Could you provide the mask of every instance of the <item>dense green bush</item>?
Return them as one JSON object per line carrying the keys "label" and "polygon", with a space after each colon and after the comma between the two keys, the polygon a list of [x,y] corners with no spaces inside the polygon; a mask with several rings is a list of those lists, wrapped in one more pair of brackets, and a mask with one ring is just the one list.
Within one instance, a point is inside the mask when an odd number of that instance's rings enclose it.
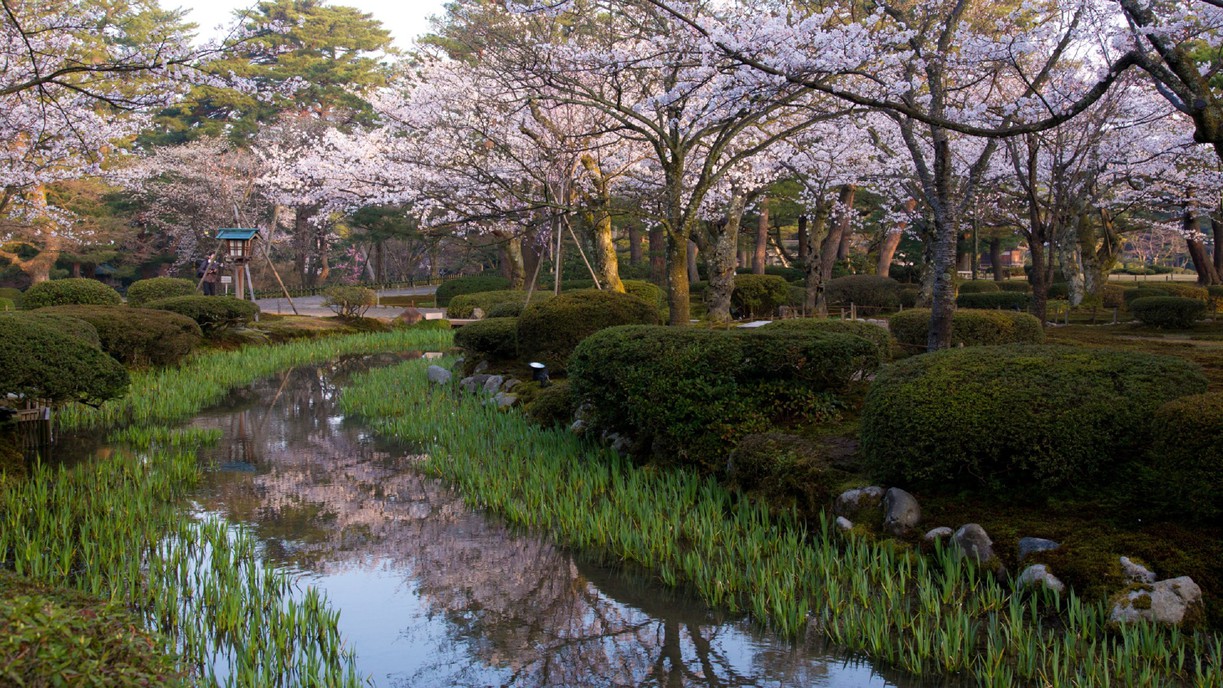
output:
{"label": "dense green bush", "polygon": [[66,315],[46,312],[39,310],[8,313],[0,317],[8,317],[36,323],[54,330],[60,333],[74,338],[96,348],[101,348],[101,341],[95,327],[87,321]]}
{"label": "dense green bush", "polygon": [[1203,318],[1206,311],[1206,302],[1198,299],[1173,296],[1151,296],[1130,301],[1129,308],[1134,317],[1145,325],[1159,328],[1182,329],[1192,327],[1194,322]]}
{"label": "dense green bush", "polygon": [[485,314],[485,318],[516,318],[520,316],[523,310],[527,307],[525,303],[521,301],[508,301],[489,306]]}
{"label": "dense green bush", "polygon": [[212,334],[230,327],[239,327],[250,323],[260,311],[257,303],[226,296],[183,296],[151,302],[145,305],[148,309],[172,312],[190,318],[196,322],[204,333]]}
{"label": "dense green bush", "polygon": [[[522,290],[497,290],[458,295],[451,299],[446,311],[447,318],[454,319],[465,319],[473,317],[476,307],[484,312],[486,317],[492,317],[490,312],[494,307],[504,304],[515,304],[522,306],[526,300],[527,292]],[[535,290],[531,295],[531,305],[543,302],[553,298],[550,292]]]}
{"label": "dense green bush", "polygon": [[1032,293],[1031,283],[1021,280],[1006,280],[1008,281],[995,282],[1001,291],[1008,292]]}
{"label": "dense green bush", "polygon": [[1047,298],[1050,300],[1065,300],[1069,299],[1069,284],[1065,282],[1054,282],[1048,286]]}
{"label": "dense green bush", "polygon": [[517,357],[517,336],[518,318],[485,318],[485,319],[469,323],[455,330],[454,341],[455,345],[470,353],[472,360],[487,358],[498,360],[508,360]]}
{"label": "dense green bush", "polygon": [[537,392],[526,407],[527,414],[536,422],[545,426],[567,426],[573,421],[576,408],[576,404],[569,380],[557,380]]}
{"label": "dense green bush", "polygon": [[1159,514],[1188,518],[1197,521],[1223,521],[1223,394],[1199,394],[1169,401],[1156,411],[1153,419],[1154,439],[1147,463],[1141,493],[1143,499],[1156,507]]}
{"label": "dense green bush", "polygon": [[1000,283],[990,280],[972,280],[963,282],[958,285],[958,294],[995,293],[1001,291]]}
{"label": "dense green bush", "polygon": [[[622,282],[625,288],[625,293],[639,298],[647,302],[656,304],[660,310],[660,314],[665,314],[667,307],[666,293],[663,289],[651,282],[640,279],[623,279]],[[575,291],[589,289],[597,289],[594,280],[590,279],[582,280],[567,280],[562,285],[562,292]],[[691,283],[690,288],[690,294],[695,294],[693,287],[696,283]]]}
{"label": "dense green bush", "polygon": [[744,436],[731,455],[731,477],[741,489],[761,491],[773,504],[793,504],[801,514],[814,516],[830,502],[838,483],[844,476],[830,466],[829,460],[819,445],[804,437],[775,431]]}
{"label": "dense green bush", "polygon": [[1121,285],[1107,283],[1101,286],[1100,294],[1101,298],[1101,305],[1106,308],[1124,308],[1126,304],[1125,296],[1130,289]]}
{"label": "dense green bush", "polygon": [[[800,284],[805,282],[806,276],[805,269],[800,266],[787,267],[772,265],[766,265],[764,274],[781,277],[788,282],[792,284]],[[740,275],[753,274],[752,267],[736,268],[736,274]]]}
{"label": "dense green bush", "polygon": [[3,316],[0,320],[0,367],[0,396],[11,394],[32,398],[48,399],[55,403],[74,401],[95,404],[125,394],[129,376],[120,363],[96,347],[56,329],[47,321],[31,318]]}
{"label": "dense green bush", "polygon": [[564,372],[568,358],[578,343],[596,331],[617,325],[640,324],[652,325],[660,322],[657,306],[630,295],[604,291],[585,290],[562,294],[539,304],[534,303],[524,311],[518,322],[518,345],[521,356],[529,360],[545,362],[557,374]]}
{"label": "dense green bush", "polygon": [[0,287],[0,298],[8,299],[13,303],[15,307],[20,308],[22,303],[23,294],[21,290],[10,287]]}
{"label": "dense green bush", "polygon": [[338,317],[351,319],[363,317],[369,308],[377,304],[378,296],[376,291],[367,287],[342,285],[327,287],[323,293],[324,298],[323,305],[331,309]]}
{"label": "dense green bush", "polygon": [[[955,312],[953,316],[952,346],[975,346],[1017,343],[1039,343],[1044,341],[1043,327],[1038,319],[1028,314],[1009,311],[964,310]],[[926,350],[931,313],[929,309],[912,309],[893,315],[888,319],[891,334],[906,352],[913,353]]]}
{"label": "dense green bush", "polygon": [[741,317],[769,317],[775,314],[778,307],[787,304],[790,286],[781,276],[768,275],[740,274],[735,276],[733,290],[731,296],[731,309]]}
{"label": "dense green bush", "polygon": [[1208,293],[1208,308],[1213,312],[1217,312],[1223,309],[1223,285],[1212,285],[1207,287]]}
{"label": "dense green bush", "polygon": [[22,307],[26,309],[35,309],[49,306],[68,305],[117,305],[123,302],[119,293],[112,288],[96,280],[84,278],[70,278],[41,282],[32,286],[23,293]]}
{"label": "dense green bush", "polygon": [[1210,296],[1208,288],[1194,284],[1174,282],[1160,283],[1158,288],[1173,296],[1195,299],[1205,302],[1209,300]]}
{"label": "dense green bush", "polygon": [[722,471],[726,454],[744,434],[768,430],[774,423],[807,423],[824,421],[837,414],[837,393],[878,363],[876,345],[859,337],[840,333],[759,329],[711,330],[640,326],[610,328],[593,334],[578,346],[570,361],[569,375],[577,399],[592,403],[594,426],[632,436],[638,447],[712,471]]}
{"label": "dense green bush", "polygon": [[[162,366],[175,364],[194,350],[202,340],[201,328],[190,318],[176,313],[159,310],[134,308],[123,306],[56,306],[45,311],[67,315],[87,321],[97,330],[103,350],[126,365],[137,366],[151,365]],[[218,298],[214,297],[178,297],[183,298]]]}
{"label": "dense green bush", "polygon": [[905,485],[941,485],[983,484],[1001,488],[1058,489],[1075,485],[1091,486],[1126,461],[1138,458],[1151,441],[1153,411],[1169,399],[1206,390],[1206,379],[1197,367],[1181,358],[1117,351],[1054,346],[1017,345],[1002,347],[951,349],[909,358],[881,369],[868,393],[862,414],[861,449],[873,478]]}
{"label": "dense green bush", "polygon": [[961,293],[956,300],[956,305],[961,308],[974,309],[992,309],[1026,311],[1031,301],[1031,296],[1025,293],[996,291],[992,292]]}
{"label": "dense green bush", "polygon": [[852,303],[860,313],[879,313],[892,311],[900,307],[900,284],[892,278],[873,275],[849,275],[830,280],[826,287],[826,295],[829,304],[848,308]]}
{"label": "dense green bush", "polygon": [[0,312],[12,311],[16,309],[16,303],[10,299],[4,297],[0,297]]}
{"label": "dense green bush", "polygon": [[135,281],[127,289],[126,295],[128,306],[143,306],[152,301],[182,296],[191,296],[196,294],[196,285],[194,281],[182,278],[162,277],[157,277],[148,279]]}
{"label": "dense green bush", "polygon": [[1170,296],[1170,293],[1159,287],[1144,287],[1128,289],[1124,292],[1123,297],[1126,308],[1128,309],[1130,304],[1135,300],[1142,298]]}
{"label": "dense green bush", "polygon": [[899,306],[906,308],[911,308],[915,307],[920,297],[921,289],[920,285],[910,284],[902,284],[898,292],[898,296]]}
{"label": "dense green bush", "polygon": [[829,332],[855,335],[874,343],[880,361],[891,360],[892,338],[887,328],[870,322],[849,320],[838,320],[823,318],[796,318],[776,321],[762,327],[763,330],[772,331]]}
{"label": "dense green bush", "polygon": [[436,302],[439,307],[445,307],[449,305],[452,298],[458,295],[491,291],[506,290],[510,289],[510,281],[504,277],[493,275],[479,275],[475,276],[459,277],[445,281],[436,290]]}

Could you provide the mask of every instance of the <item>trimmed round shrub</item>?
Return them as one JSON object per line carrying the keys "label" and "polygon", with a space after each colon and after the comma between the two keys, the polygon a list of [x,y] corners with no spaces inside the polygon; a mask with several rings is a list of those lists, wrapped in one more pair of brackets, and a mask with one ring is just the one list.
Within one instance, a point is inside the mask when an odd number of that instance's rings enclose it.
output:
{"label": "trimmed round shrub", "polygon": [[837,393],[879,363],[876,345],[854,335],[827,332],[756,329],[704,330],[658,326],[627,326],[601,330],[579,344],[570,361],[569,376],[576,398],[591,404],[593,425],[632,437],[640,451],[651,451],[710,472],[723,471],[726,454],[743,435],[764,431],[779,423],[819,423],[837,415]]}
{"label": "trimmed round shrub", "polygon": [[104,351],[127,366],[163,366],[175,364],[192,352],[199,344],[203,337],[200,327],[190,317],[162,310],[134,308],[123,306],[56,306],[46,311],[79,318],[88,322],[97,330]]}
{"label": "trimmed round shrub", "polygon": [[871,313],[878,313],[895,310],[900,307],[900,283],[891,278],[874,275],[850,275],[830,280],[826,287],[826,296],[829,304],[848,308],[852,303],[860,312]]}
{"label": "trimmed round shrub", "polygon": [[1212,285],[1207,287],[1210,304],[1215,311],[1219,310],[1223,305],[1223,285]]}
{"label": "trimmed round shrub", "polygon": [[10,287],[0,287],[0,298],[7,299],[13,303],[15,307],[19,308],[21,306],[23,295],[22,291],[18,289]]}
{"label": "trimmed round shrub", "polygon": [[458,295],[491,291],[506,290],[510,289],[510,280],[501,276],[491,275],[479,275],[473,276],[459,277],[445,281],[436,289],[436,302],[439,307],[445,307],[449,305],[452,298]]}
{"label": "trimmed round shrub", "polygon": [[4,297],[0,297],[0,312],[11,311],[15,310],[16,306],[15,302],[10,299]]}
{"label": "trimmed round shrub", "polygon": [[101,342],[96,328],[88,322],[82,319],[66,315],[39,311],[24,311],[5,314],[1,317],[8,317],[15,318],[45,326],[67,336],[72,337],[96,348],[101,348]]}
{"label": "trimmed round shrub", "polygon": [[1000,292],[1001,288],[997,282],[990,280],[972,280],[963,282],[958,285],[958,294],[993,293]]}
{"label": "trimmed round shrub", "polygon": [[1029,306],[1031,299],[1030,295],[1025,293],[996,291],[990,292],[961,293],[956,300],[956,306],[963,308],[1025,311]]}
{"label": "trimmed round shrub", "polygon": [[349,319],[363,317],[370,307],[377,304],[377,292],[369,288],[358,286],[331,286],[323,291],[324,298],[323,305],[329,308],[340,317]]}
{"label": "trimmed round shrub", "polygon": [[1126,304],[1125,295],[1130,289],[1120,285],[1112,284],[1104,284],[1101,288],[1100,293],[1102,306],[1108,308],[1124,308]]}
{"label": "trimmed round shrub", "polygon": [[1208,288],[1192,284],[1173,282],[1168,282],[1160,285],[1160,289],[1173,296],[1196,299],[1205,302],[1209,300],[1210,296]]}
{"label": "trimmed round shrub", "polygon": [[[498,290],[458,295],[451,299],[446,311],[447,318],[454,319],[465,319],[473,317],[475,309],[479,308],[485,313],[485,317],[490,317],[490,311],[496,306],[503,304],[517,304],[521,306],[525,303],[527,292],[522,290]],[[549,292],[543,292],[536,290],[531,295],[531,305],[549,300],[553,295]]]}
{"label": "trimmed round shrub", "polygon": [[49,306],[70,305],[118,305],[122,303],[122,299],[117,291],[99,281],[85,278],[70,278],[41,282],[32,286],[23,293],[22,307],[30,310]]}
{"label": "trimmed round shrub", "polygon": [[826,332],[848,334],[863,338],[875,345],[880,362],[891,360],[892,338],[887,328],[870,322],[849,320],[837,320],[822,318],[796,318],[776,321],[764,326],[759,329],[771,331]]}
{"label": "trimmed round shrub", "polygon": [[898,291],[898,295],[899,305],[905,308],[911,308],[915,307],[920,297],[921,289],[920,285],[903,284]]}
{"label": "trimmed round shrub", "polygon": [[1134,300],[1130,304],[1130,312],[1145,325],[1159,328],[1182,329],[1191,328],[1194,322],[1203,318],[1206,312],[1206,303],[1202,300],[1173,296],[1153,296]]}
{"label": "trimmed round shrub", "polygon": [[909,358],[881,369],[864,401],[860,447],[873,478],[903,485],[985,485],[996,488],[1061,489],[1075,484],[1084,485],[1115,471],[1119,464],[1138,458],[1151,442],[1153,411],[1172,398],[1206,391],[1206,379],[1196,366],[1180,358],[1139,353],[1070,347],[1020,345],[1003,347],[952,349]]}
{"label": "trimmed round shrub", "polygon": [[518,320],[518,345],[521,356],[529,360],[543,362],[559,374],[564,372],[568,358],[578,343],[598,330],[619,325],[638,324],[653,325],[659,322],[659,311],[654,305],[630,295],[614,292],[587,290],[561,294],[547,301],[529,306]]}
{"label": "trimmed round shrub", "polygon": [[47,399],[56,404],[71,401],[96,404],[125,394],[129,382],[127,372],[119,362],[96,347],[53,328],[47,320],[0,316],[0,361],[0,395],[11,394],[29,398]]}
{"label": "trimmed round shrub", "polygon": [[203,332],[211,334],[232,327],[239,327],[251,323],[260,311],[258,303],[227,296],[185,296],[151,302],[146,305],[147,309],[172,312],[189,318],[197,323]]}
{"label": "trimmed round shrub", "polygon": [[1153,421],[1154,439],[1147,464],[1142,496],[1147,503],[1153,503],[1160,515],[1183,517],[1199,521],[1223,521],[1223,394],[1201,394],[1168,401],[1155,412]]}
{"label": "trimmed round shrub", "polygon": [[1144,298],[1170,296],[1170,293],[1158,287],[1139,287],[1137,288],[1127,289],[1123,296],[1124,302],[1127,310],[1134,300]]}
{"label": "trimmed round shrub", "polygon": [[501,360],[514,359],[517,355],[517,332],[518,322],[517,318],[505,318],[497,317],[476,321],[455,329],[454,344],[472,354],[471,359],[486,358]]}
{"label": "trimmed round shrub", "polygon": [[192,280],[168,277],[157,277],[134,282],[128,287],[126,295],[128,306],[142,306],[150,302],[180,296],[191,296],[196,294],[196,285]]}
{"label": "trimmed round shrub", "polygon": [[493,305],[489,307],[485,314],[486,318],[516,318],[520,316],[523,310],[527,307],[525,303],[516,301],[510,301]]}
{"label": "trimmed round shrub", "polygon": [[1032,293],[1032,288],[1029,282],[1018,280],[1009,280],[995,283],[1001,291],[1009,292]]}
{"label": "trimmed round shrub", "polygon": [[540,389],[526,407],[526,412],[530,418],[541,425],[548,427],[557,426],[568,426],[573,420],[576,409],[576,402],[569,381],[565,380],[554,381],[548,386]]}
{"label": "trimmed round shrub", "polygon": [[656,284],[642,280],[622,280],[627,294],[634,296],[648,303],[655,304],[659,310],[660,318],[665,319],[669,311],[666,292]]}
{"label": "trimmed round shrub", "polygon": [[786,304],[789,299],[789,283],[780,276],[743,274],[735,276],[733,290],[731,296],[731,309],[741,317],[767,317],[774,314],[779,306]]}
{"label": "trimmed round shrub", "polygon": [[[1010,311],[962,310],[953,314],[952,346],[982,346],[1018,343],[1040,343],[1044,341],[1044,331],[1039,319],[1029,314]],[[912,309],[890,316],[888,320],[891,334],[906,352],[912,353],[926,351],[931,314],[930,309]]]}

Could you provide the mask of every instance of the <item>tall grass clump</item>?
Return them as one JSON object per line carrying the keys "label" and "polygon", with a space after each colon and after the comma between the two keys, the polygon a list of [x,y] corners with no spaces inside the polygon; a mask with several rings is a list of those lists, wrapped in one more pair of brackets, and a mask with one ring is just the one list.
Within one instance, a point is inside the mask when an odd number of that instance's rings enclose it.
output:
{"label": "tall grass clump", "polygon": [[150,425],[183,420],[209,405],[220,401],[228,391],[295,366],[322,362],[346,355],[415,350],[441,350],[451,346],[453,334],[448,330],[415,328],[382,333],[368,333],[295,342],[277,346],[250,347],[235,351],[211,352],[196,356],[180,367],[135,372],[127,395],[96,408],[80,405],[66,406],[56,417],[61,428],[108,428],[127,424]]}
{"label": "tall grass clump", "polygon": [[234,686],[362,685],[351,652],[344,649],[338,630],[338,615],[313,588],[298,594],[287,575],[261,565],[255,538],[217,518],[184,519],[181,500],[199,478],[194,442],[216,438],[214,433],[191,433],[176,437],[173,431],[159,430],[124,438],[135,444],[177,446],[178,450],[140,450],[72,468],[38,466],[30,479],[0,493],[0,568],[48,585],[76,590],[132,608],[161,642],[163,652],[178,656],[184,669],[204,684]]}
{"label": "tall grass clump", "polygon": [[713,480],[687,472],[639,468],[610,450],[601,450],[565,432],[533,426],[517,414],[499,412],[476,399],[429,388],[421,361],[358,375],[344,391],[340,404],[347,413],[366,416],[382,434],[417,443],[430,455],[423,469],[456,484],[471,504],[497,513],[512,523],[537,529],[570,546],[600,552],[612,559],[649,568],[666,584],[691,586],[711,605],[750,615],[788,637],[815,632],[837,645],[916,675],[958,675],[986,685],[1223,685],[1223,642],[1211,635],[1138,625],[1109,629],[1104,604],[1082,602],[1076,595],[1018,591],[937,546],[933,556],[923,556],[892,544],[839,535],[824,518],[812,530],[792,514],[771,515],[767,506],[733,494]]}

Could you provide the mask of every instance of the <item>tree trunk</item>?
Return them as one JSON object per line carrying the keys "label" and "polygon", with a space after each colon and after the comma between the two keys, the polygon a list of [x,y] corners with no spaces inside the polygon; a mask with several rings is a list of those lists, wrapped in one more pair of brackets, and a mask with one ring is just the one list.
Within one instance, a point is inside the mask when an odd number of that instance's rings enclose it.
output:
{"label": "tree trunk", "polygon": [[1189,254],[1198,276],[1198,283],[1204,286],[1223,284],[1219,272],[1215,267],[1213,259],[1207,252],[1203,241],[1198,218],[1187,208],[1183,220],[1183,229]]}
{"label": "tree trunk", "polygon": [[1004,280],[1001,252],[1001,238],[991,238],[988,243],[993,276],[994,281],[1000,282]]}
{"label": "tree trunk", "polygon": [[376,241],[373,247],[374,259],[374,266],[375,280],[379,283],[386,283],[385,262],[385,240]]}
{"label": "tree trunk", "polygon": [[850,228],[849,215],[855,192],[855,187],[851,185],[843,185],[840,191],[836,205],[836,216],[821,244],[819,257],[820,269],[815,306],[815,313],[820,317],[827,317],[828,309],[825,289],[827,284],[832,278],[834,267],[838,258],[843,236]]}
{"label": "tree trunk", "polygon": [[808,217],[805,213],[798,217],[797,224],[797,236],[798,250],[797,261],[805,265],[809,256],[809,248],[807,239],[808,227]]}
{"label": "tree trunk", "polygon": [[45,188],[40,184],[32,188],[26,199],[34,210],[32,224],[38,235],[37,245],[38,253],[28,259],[22,259],[19,255],[0,249],[0,257],[4,257],[28,276],[32,285],[50,280],[50,273],[63,250],[63,240],[54,223],[45,217],[45,211],[47,204]]}
{"label": "tree trunk", "polygon": [[688,278],[689,284],[700,281],[697,259],[699,251],[697,244],[690,239],[688,243],[687,264]]}
{"label": "tree trunk", "polygon": [[1086,283],[1077,227],[1071,226],[1069,222],[1063,222],[1056,236],[1055,249],[1062,273],[1068,284],[1068,296],[1071,307],[1076,307],[1081,304],[1085,294]]}
{"label": "tree trunk", "polygon": [[314,244],[315,235],[311,224],[311,220],[317,211],[317,207],[310,205],[296,206],[294,221],[295,269],[299,276],[302,286],[308,288],[314,287],[317,283],[315,271],[311,263],[311,257],[315,255]]}
{"label": "tree trunk", "polygon": [[827,244],[828,222],[830,211],[829,204],[822,199],[818,199],[815,214],[807,235],[808,251],[809,258],[806,269],[806,292],[804,307],[807,312],[814,314],[818,311],[817,306],[824,298],[823,294],[825,283],[822,278],[823,262],[819,248]]}
{"label": "tree trunk", "polygon": [[504,246],[506,262],[511,289],[525,289],[525,267],[521,236],[516,233],[509,237]]}
{"label": "tree trunk", "polygon": [[856,186],[849,185],[843,188],[848,189],[848,194],[842,196],[843,201],[838,209],[837,223],[841,225],[840,238],[837,248],[836,261],[846,261],[849,257],[849,250],[853,232],[852,220],[854,211],[853,207],[856,193]]}
{"label": "tree trunk", "polygon": [[[877,269],[877,274],[883,277],[888,277],[890,273],[890,267],[904,232],[907,227],[907,220],[902,219],[897,222],[895,226],[885,234],[880,243],[880,251]],[[906,215],[913,213],[916,208],[917,200],[911,197],[904,204]]]}
{"label": "tree trunk", "polygon": [[658,284],[664,284],[667,276],[666,263],[666,233],[662,226],[653,226],[648,233],[650,268],[651,280]]}
{"label": "tree trunk", "polygon": [[1213,262],[1217,272],[1223,277],[1223,222],[1216,218],[1212,218],[1211,222],[1214,241],[1213,248]]}
{"label": "tree trunk", "polygon": [[612,218],[610,213],[605,210],[600,210],[597,216],[593,217],[594,245],[594,262],[600,285],[607,290],[624,293],[625,288],[619,276],[618,261],[613,236]]}
{"label": "tree trunk", "polygon": [[1049,286],[1048,271],[1043,242],[1035,239],[1029,239],[1029,246],[1032,262],[1030,278],[1033,295],[1032,307],[1034,315],[1044,323],[1046,319]]}
{"label": "tree trunk", "polygon": [[641,231],[636,221],[630,223],[627,229],[629,248],[629,264],[633,266],[641,265],[642,259],[642,240]]}
{"label": "tree trunk", "polygon": [[769,221],[768,208],[768,196],[760,198],[757,228],[754,251],[752,259],[752,273],[758,275],[764,275],[767,256],[768,226]]}
{"label": "tree trunk", "polygon": [[688,240],[684,233],[678,233],[673,229],[666,232],[666,267],[670,315],[669,324],[676,326],[689,326],[690,312],[687,256]]}
{"label": "tree trunk", "polygon": [[706,256],[708,279],[707,297],[709,309],[709,317],[713,322],[722,323],[731,321],[730,305],[734,286],[737,251],[742,217],[745,201],[741,194],[733,193],[729,200],[724,220],[710,225],[710,241]]}

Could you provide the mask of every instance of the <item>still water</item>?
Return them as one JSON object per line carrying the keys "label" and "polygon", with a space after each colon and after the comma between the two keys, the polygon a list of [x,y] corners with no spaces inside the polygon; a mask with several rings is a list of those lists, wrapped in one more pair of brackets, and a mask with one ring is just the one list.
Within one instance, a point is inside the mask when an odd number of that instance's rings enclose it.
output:
{"label": "still water", "polygon": [[340,613],[340,630],[357,655],[360,670],[377,686],[817,686],[857,688],[912,685],[879,675],[870,665],[779,640],[754,628],[744,619],[719,616],[691,597],[655,584],[646,576],[586,561],[542,538],[508,528],[496,519],[468,508],[455,492],[413,469],[420,456],[411,449],[375,439],[359,420],[343,418],[335,404],[346,377],[359,370],[390,362],[382,357],[366,357],[294,370],[232,394],[224,404],[198,416],[192,426],[221,429],[225,437],[206,457],[209,466],[193,507],[247,525],[262,544],[264,555],[302,582],[321,589]]}

